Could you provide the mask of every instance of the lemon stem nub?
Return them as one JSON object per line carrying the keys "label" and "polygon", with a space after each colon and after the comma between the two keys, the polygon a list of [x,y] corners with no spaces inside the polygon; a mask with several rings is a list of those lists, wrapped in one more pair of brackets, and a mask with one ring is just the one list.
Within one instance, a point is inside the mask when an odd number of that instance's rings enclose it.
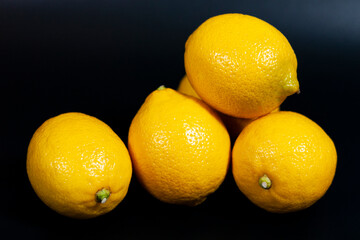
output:
{"label": "lemon stem nub", "polygon": [[167,88],[163,85],[161,85],[161,86],[156,89],[159,90],[163,90]]}
{"label": "lemon stem nub", "polygon": [[270,179],[269,178],[265,173],[259,180],[259,184],[262,188],[268,190],[266,189],[270,189],[272,184]]}
{"label": "lemon stem nub", "polygon": [[103,189],[98,191],[95,195],[96,195],[96,201],[103,204],[104,203],[105,203],[110,196],[110,191],[104,188]]}

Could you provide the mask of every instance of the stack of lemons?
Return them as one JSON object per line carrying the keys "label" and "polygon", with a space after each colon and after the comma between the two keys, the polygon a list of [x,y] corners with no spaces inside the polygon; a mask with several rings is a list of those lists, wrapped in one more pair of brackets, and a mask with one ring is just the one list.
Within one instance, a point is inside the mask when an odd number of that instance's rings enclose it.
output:
{"label": "stack of lemons", "polygon": [[154,91],[148,96],[131,123],[128,138],[128,150],[118,136],[103,122],[93,117],[79,113],[67,113],[47,120],[35,133],[28,148],[27,165],[28,176],[36,193],[48,206],[61,214],[76,218],[90,218],[109,212],[119,204],[127,193],[133,169],[138,180],[149,193],[163,202],[193,206],[200,204],[221,185],[231,165],[234,178],[238,187],[253,203],[270,212],[290,212],[307,208],[323,196],[331,184],[335,173],[337,156],[334,144],[327,134],[314,122],[299,113],[280,111],[279,107],[287,97],[300,91],[297,76],[297,61],[293,49],[285,37],[274,27],[258,18],[241,14],[225,14],[210,18],[198,27],[187,40],[184,55],[186,75],[181,81],[177,91],[163,86]]}

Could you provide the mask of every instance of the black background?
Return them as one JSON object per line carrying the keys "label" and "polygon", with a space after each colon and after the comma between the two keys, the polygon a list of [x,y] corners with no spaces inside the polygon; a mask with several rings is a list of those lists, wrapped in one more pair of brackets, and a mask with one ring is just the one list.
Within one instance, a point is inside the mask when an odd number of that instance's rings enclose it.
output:
{"label": "black background", "polygon": [[[331,1],[172,1],[116,0],[108,1],[52,1],[30,0],[17,1],[3,0],[0,4],[0,18],[1,150],[0,161],[1,197],[0,224],[1,236],[9,236],[36,239],[55,237],[65,238],[134,239],[154,237],[170,239],[359,239],[359,171],[358,136],[360,29],[360,1],[353,0]],[[253,205],[238,190],[230,173],[221,187],[202,204],[192,208],[161,203],[149,195],[138,183],[134,175],[127,196],[115,210],[108,214],[92,220],[75,220],[58,215],[43,204],[34,193],[27,178],[25,166],[27,147],[33,133],[46,120],[63,112],[78,111],[97,117],[105,122],[126,142],[130,122],[148,94],[162,84],[175,89],[185,72],[183,61],[184,45],[187,38],[195,28],[208,18],[219,14],[231,12],[249,14],[265,20],[280,30],[289,40],[297,56],[301,94],[289,97],[282,105],[282,109],[300,112],[318,123],[334,140],[338,153],[338,165],[334,182],[324,197],[311,207],[299,212],[287,214],[271,214]]]}

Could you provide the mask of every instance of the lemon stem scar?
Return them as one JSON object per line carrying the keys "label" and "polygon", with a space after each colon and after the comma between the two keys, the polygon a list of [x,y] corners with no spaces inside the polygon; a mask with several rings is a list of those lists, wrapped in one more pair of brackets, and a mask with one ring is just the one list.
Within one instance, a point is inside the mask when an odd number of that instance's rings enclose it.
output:
{"label": "lemon stem scar", "polygon": [[96,196],[96,201],[103,204],[104,203],[105,203],[110,196],[110,191],[104,188],[100,190],[95,194]]}
{"label": "lemon stem scar", "polygon": [[269,178],[265,173],[259,180],[259,184],[262,188],[268,190],[266,189],[270,189],[272,184],[270,179]]}
{"label": "lemon stem scar", "polygon": [[159,90],[163,90],[167,88],[163,85],[160,86],[156,89]]}

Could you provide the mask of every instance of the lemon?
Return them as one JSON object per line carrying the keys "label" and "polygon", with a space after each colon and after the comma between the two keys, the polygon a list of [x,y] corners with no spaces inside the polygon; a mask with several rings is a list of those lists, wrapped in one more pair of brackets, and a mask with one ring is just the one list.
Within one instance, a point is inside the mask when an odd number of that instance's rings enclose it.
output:
{"label": "lemon", "polygon": [[59,115],[44,122],[35,132],[29,144],[27,156],[27,173],[32,186],[39,198],[48,206],[60,214],[74,218],[92,218],[107,213],[116,207],[123,199],[127,193],[132,173],[132,166],[128,151],[121,139],[116,135],[108,125],[96,118],[82,113],[71,112]]}
{"label": "lemon", "polygon": [[129,150],[133,163],[134,171],[137,177],[146,190],[150,192],[154,197],[166,203],[188,205],[193,206],[202,203],[208,195],[216,191],[224,179],[228,169],[230,154],[230,141],[228,133],[221,120],[216,113],[201,100],[181,94],[169,88],[160,87],[149,95],[132,121],[129,132],[128,141]]}
{"label": "lemon", "polygon": [[201,99],[218,111],[237,118],[254,118],[265,115],[278,107],[287,97],[299,91],[299,84],[297,78],[297,61],[296,56],[290,44],[283,34],[274,27],[262,20],[252,16],[234,13],[215,16],[205,21],[190,35],[185,45],[184,62],[187,76],[192,86]]}
{"label": "lemon", "polygon": [[241,132],[234,145],[232,153],[232,171],[237,185],[242,192],[254,203],[267,211],[279,213],[298,211],[309,207],[322,197],[331,185],[336,171],[337,159],[336,149],[332,140],[319,125],[303,115],[292,112],[281,111],[276,113],[271,113],[252,122]]}

